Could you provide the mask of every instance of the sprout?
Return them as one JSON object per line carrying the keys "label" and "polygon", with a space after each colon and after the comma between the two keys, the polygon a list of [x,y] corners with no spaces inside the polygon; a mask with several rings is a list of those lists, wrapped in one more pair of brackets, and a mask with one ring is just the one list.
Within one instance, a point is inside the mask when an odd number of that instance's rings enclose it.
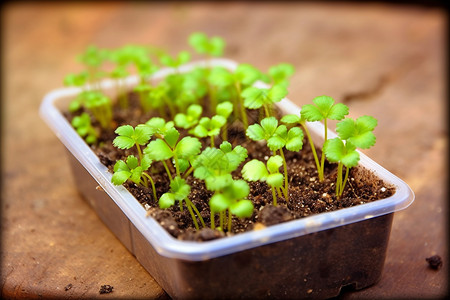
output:
{"label": "sprout", "polygon": [[220,131],[222,127],[226,124],[226,118],[223,118],[225,117],[218,115],[216,115],[211,118],[205,117],[201,118],[198,125],[189,132],[193,134],[197,137],[201,138],[209,136],[210,137],[211,147],[215,147],[214,142],[214,138],[220,134]]}
{"label": "sprout", "polygon": [[270,78],[273,85],[281,85],[287,88],[289,84],[288,78],[293,75],[294,71],[295,71],[294,67],[290,64],[285,63],[281,63],[281,64],[276,65],[269,68],[268,74]]}
{"label": "sprout", "polygon": [[246,159],[248,155],[246,149],[238,145],[233,149],[231,144],[225,140],[221,145],[219,149],[207,147],[193,162],[194,177],[205,181],[206,187],[209,190],[214,191],[218,191],[229,185],[232,179],[231,173],[236,170],[241,163]]}
{"label": "sprout", "polygon": [[232,103],[228,101],[224,101],[224,102],[218,104],[216,108],[216,114],[225,118],[226,122],[224,126],[223,125],[222,136],[222,140],[227,140],[228,138],[228,126],[227,121],[229,117],[233,111],[233,105]]}
{"label": "sprout", "polygon": [[89,114],[85,113],[83,113],[79,116],[77,116],[73,118],[71,123],[72,125],[80,136],[85,138],[85,141],[89,144],[93,144],[97,142],[97,138],[99,137],[99,133],[96,131],[94,127],[92,127],[91,120]]}
{"label": "sprout", "polygon": [[112,104],[110,98],[100,92],[96,91],[90,91],[83,94],[83,101],[86,108],[91,111],[95,118],[100,124],[102,128],[107,129],[111,127],[112,119]]}
{"label": "sprout", "polygon": [[130,180],[136,184],[139,185],[143,184],[146,188],[148,186],[147,178],[151,182],[153,195],[155,202],[157,199],[155,185],[153,180],[151,176],[145,172],[151,167],[152,161],[148,156],[144,156],[140,164],[136,157],[132,155],[127,157],[126,162],[121,160],[117,161],[114,167],[114,173],[112,177],[111,182],[115,185],[120,185],[124,183],[128,180]]}
{"label": "sprout", "polygon": [[253,87],[249,87],[242,91],[241,96],[244,100],[244,106],[249,109],[258,109],[263,107],[265,112],[266,117],[271,117],[272,113],[271,114],[273,102],[274,103],[281,101],[288,93],[286,88],[282,85],[278,84],[268,89]]}
{"label": "sprout", "polygon": [[225,43],[222,38],[216,36],[209,38],[203,33],[198,32],[190,35],[188,40],[190,45],[194,48],[197,53],[201,54],[205,54],[209,56],[222,56]]}
{"label": "sprout", "polygon": [[185,129],[189,129],[196,125],[199,121],[199,119],[203,111],[203,107],[197,104],[193,104],[188,107],[186,114],[180,113],[176,115],[174,119],[176,126]]}
{"label": "sprout", "polygon": [[177,176],[171,181],[170,186],[170,191],[163,194],[159,200],[159,206],[165,209],[170,207],[174,205],[175,201],[179,201],[180,211],[183,211],[183,200],[185,200],[189,213],[190,213],[196,229],[199,230],[199,226],[194,212],[195,211],[203,227],[205,227],[204,221],[200,213],[193,203],[192,203],[188,197],[190,193],[191,187],[187,184],[185,180]]}
{"label": "sprout", "polygon": [[269,117],[262,120],[261,124],[254,124],[248,127],[246,133],[249,138],[255,141],[265,140],[269,149],[275,153],[279,151],[283,162],[285,183],[283,190],[286,201],[288,201],[289,192],[288,181],[287,165],[283,150],[284,146],[288,151],[299,151],[303,145],[303,133],[300,128],[294,127],[288,131],[285,125],[278,126],[278,120],[274,117]]}
{"label": "sprout", "polygon": [[281,156],[277,155],[269,158],[267,162],[267,166],[262,162],[256,159],[254,159],[245,164],[242,170],[242,177],[248,181],[264,181],[271,187],[273,199],[273,205],[276,206],[277,204],[276,190],[280,196],[281,194],[280,189],[283,185],[283,175],[279,173],[279,169],[283,164],[283,160]]}
{"label": "sprout", "polygon": [[160,57],[160,61],[163,65],[177,69],[177,73],[178,71],[178,67],[186,63],[190,60],[190,56],[189,52],[185,51],[180,51],[177,56],[173,57],[167,54],[162,54]]}
{"label": "sprout", "polygon": [[217,67],[212,70],[209,77],[209,82],[213,85],[221,88],[232,89],[236,91],[236,97],[234,103],[234,105],[237,112],[240,108],[241,117],[245,130],[248,126],[248,120],[241,94],[242,87],[243,88],[250,86],[255,82],[261,77],[261,72],[254,67],[249,64],[240,64],[233,73],[222,67]]}
{"label": "sprout", "polygon": [[113,140],[113,145],[120,149],[130,149],[135,145],[139,156],[139,160],[142,161],[143,155],[140,146],[146,145],[150,139],[153,133],[148,126],[138,126],[134,128],[130,125],[124,125],[117,128],[114,132],[119,135]]}
{"label": "sprout", "polygon": [[306,133],[312,150],[315,161],[319,179],[322,183],[324,179],[324,171],[325,155],[322,147],[322,156],[320,162],[312,139],[306,125],[306,121],[312,122],[315,121],[324,121],[324,145],[327,140],[327,119],[336,120],[342,120],[348,113],[348,107],[342,103],[334,104],[334,99],[327,96],[320,96],[313,99],[315,105],[307,104],[302,107],[300,116],[294,115],[285,115],[280,121],[287,124],[300,124]]}
{"label": "sprout", "polygon": [[179,159],[184,159],[189,161],[194,156],[200,153],[201,143],[197,138],[187,136],[179,140],[180,134],[175,128],[170,128],[164,135],[163,137],[150,142],[147,146],[144,151],[151,159],[162,162],[170,179],[172,177],[165,161],[171,158],[173,158],[175,165],[176,175],[181,178],[181,171],[179,161]]}
{"label": "sprout", "polygon": [[[328,160],[333,163],[338,163],[338,169],[336,185],[336,195],[338,199],[342,196],[348,177],[350,168],[356,166],[358,163],[360,158],[359,154],[356,150],[356,146],[366,150],[375,144],[376,139],[372,131],[374,130],[377,125],[377,120],[370,116],[362,116],[355,120],[348,118],[336,124],[339,137],[326,141],[324,145],[324,152]],[[346,171],[344,179],[342,179],[342,169],[344,165],[346,167]]]}
{"label": "sprout", "polygon": [[210,200],[209,203],[211,211],[211,228],[215,229],[214,214],[216,213],[220,213],[220,228],[223,229],[224,217],[223,213],[228,209],[228,232],[231,232],[232,218],[232,214],[240,218],[250,217],[252,215],[254,206],[250,200],[245,199],[248,195],[250,190],[248,184],[243,180],[233,180],[219,192],[216,192]]}

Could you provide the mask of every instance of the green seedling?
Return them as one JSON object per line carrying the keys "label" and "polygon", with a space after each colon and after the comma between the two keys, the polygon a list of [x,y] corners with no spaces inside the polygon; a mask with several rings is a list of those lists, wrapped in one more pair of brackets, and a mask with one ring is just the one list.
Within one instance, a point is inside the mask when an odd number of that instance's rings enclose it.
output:
{"label": "green seedling", "polygon": [[193,134],[197,137],[202,138],[209,136],[210,138],[211,147],[215,147],[214,138],[219,135],[221,128],[225,125],[227,121],[225,117],[218,115],[216,115],[211,118],[205,117],[201,118],[198,125],[189,132]]}
{"label": "green seedling", "polygon": [[158,109],[160,116],[167,118],[166,109],[166,104],[170,111],[171,117],[175,116],[175,109],[171,100],[168,95],[170,88],[167,82],[163,81],[148,91],[147,97],[143,98],[147,100],[145,102],[145,107],[153,108]]}
{"label": "green seedling", "polygon": [[245,199],[248,195],[250,190],[248,184],[243,180],[232,180],[230,184],[224,187],[220,192],[216,192],[212,197],[209,202],[211,213],[211,228],[214,229],[215,227],[214,215],[219,212],[220,216],[220,228],[224,229],[224,212],[228,209],[228,227],[227,225],[228,232],[231,232],[232,219],[232,215],[242,218],[251,217],[254,208],[253,204],[249,199]]}
{"label": "green seedling", "polygon": [[175,86],[172,86],[175,94],[173,98],[175,104],[179,111],[186,111],[186,107],[187,107],[191,104],[198,104],[205,96],[208,92],[208,87],[204,78],[204,73],[201,69],[197,68],[192,71],[178,76],[178,81],[175,81]]}
{"label": "green seedling", "polygon": [[285,63],[281,63],[281,64],[276,65],[269,68],[268,75],[270,79],[271,84],[274,85],[281,85],[287,88],[289,84],[289,78],[293,75],[295,71],[294,67],[290,64]]}
{"label": "green seedling", "polygon": [[111,128],[112,122],[112,103],[110,98],[105,95],[101,92],[97,91],[89,91],[84,93],[84,97],[83,99],[84,105],[87,109],[91,111],[91,112],[95,118],[100,124],[102,128],[107,129]]}
{"label": "green seedling", "polygon": [[272,191],[273,201],[273,205],[277,207],[277,198],[276,193],[281,194],[280,189],[283,185],[283,175],[279,172],[279,168],[283,165],[283,160],[281,156],[277,155],[269,158],[267,162],[267,166],[262,162],[256,159],[251,160],[245,164],[242,170],[242,175],[245,180],[250,181],[262,181],[268,184]]}
{"label": "green seedling", "polygon": [[138,185],[143,185],[148,188],[148,180],[150,181],[152,188],[153,196],[155,201],[158,199],[156,195],[156,191],[154,182],[151,176],[145,172],[151,167],[152,161],[148,156],[144,156],[140,163],[135,156],[131,155],[127,157],[125,162],[121,160],[117,161],[114,167],[114,173],[112,177],[111,182],[115,185],[121,185],[128,180],[133,182]]}
{"label": "green seedling", "polygon": [[[224,218],[224,209],[230,209],[229,219],[232,213],[240,217],[245,216],[245,207],[249,206],[244,202],[241,204],[236,204],[237,201],[247,196],[231,195],[232,191],[227,191],[240,184],[234,185],[231,173],[236,170],[239,166],[247,157],[247,150],[241,146],[236,146],[234,149],[228,141],[223,141],[219,148],[220,149],[207,147],[193,162],[192,166],[194,170],[194,177],[205,181],[206,188],[211,191],[215,192],[215,195],[222,194],[220,197],[210,202],[211,216],[211,228],[215,229],[214,214],[220,212],[220,228],[223,228]],[[223,209],[219,209],[225,202],[229,204]],[[223,202],[218,201],[221,196],[227,199],[222,198]],[[224,195],[226,190],[228,194]],[[233,205],[233,211],[230,210]]]}
{"label": "green seedling", "polygon": [[216,108],[216,114],[225,118],[226,122],[222,130],[222,139],[227,141],[228,137],[228,119],[233,111],[233,105],[232,103],[228,101],[224,101],[224,102],[218,104]]}
{"label": "green seedling", "polygon": [[171,174],[165,161],[172,158],[174,162],[177,177],[181,177],[180,158],[189,161],[195,156],[200,153],[201,143],[197,138],[187,136],[179,140],[180,134],[175,128],[170,128],[164,135],[163,137],[150,142],[147,146],[144,151],[151,159],[162,162],[170,179],[172,180]]}
{"label": "green seedling", "polygon": [[78,60],[86,66],[88,75],[88,80],[93,86],[96,85],[95,88],[96,90],[100,90],[100,86],[98,84],[98,80],[102,78],[106,73],[100,70],[101,65],[108,59],[109,55],[109,51],[105,49],[100,49],[92,45],[86,48],[85,52],[78,56]]}
{"label": "green seedling", "polygon": [[149,126],[139,126],[139,125],[134,128],[130,125],[124,125],[117,128],[114,132],[119,135],[113,140],[113,145],[120,149],[129,149],[135,146],[137,150],[139,157],[139,161],[142,162],[143,158],[143,154],[141,149],[141,145],[142,146],[146,145],[149,141],[153,133]]}
{"label": "green seedling", "polygon": [[214,56],[218,57],[223,55],[223,51],[225,46],[225,41],[221,38],[216,36],[208,38],[205,33],[197,32],[190,35],[188,41],[190,45],[194,48],[197,53],[206,55],[209,57]]}
{"label": "green seedling", "polygon": [[229,142],[225,141],[220,145],[219,149],[207,147],[201,154],[197,156],[192,165],[194,170],[194,177],[205,181],[206,188],[211,191],[219,191],[227,186],[231,183],[232,179],[231,173],[236,170],[243,161],[247,158],[248,154],[246,149],[239,145],[233,148]]}
{"label": "green seedling", "polygon": [[257,80],[261,78],[261,72],[257,69],[249,64],[240,64],[233,73],[222,67],[217,67],[212,69],[209,77],[209,81],[211,85],[224,89],[232,89],[235,91],[236,97],[233,96],[235,109],[236,113],[239,110],[241,114],[241,119],[244,125],[245,130],[248,126],[248,119],[243,102],[242,95],[241,96],[242,89],[250,86],[256,82]]}
{"label": "green seedling", "polygon": [[272,116],[272,110],[273,104],[282,100],[287,94],[287,90],[285,86],[278,84],[280,85],[275,85],[268,89],[262,88],[253,87],[249,87],[242,91],[241,96],[244,100],[244,106],[249,109],[257,109],[264,108],[265,116],[268,117]]}
{"label": "green seedling", "polygon": [[92,144],[96,143],[99,136],[99,134],[91,124],[91,120],[89,114],[85,113],[83,113],[79,116],[75,116],[72,120],[71,124],[75,128],[77,132],[80,136],[85,138],[85,140],[88,144]]}
{"label": "green seedling", "polygon": [[186,63],[190,60],[190,56],[189,52],[185,51],[180,51],[177,56],[173,57],[168,54],[165,53],[160,56],[160,63],[168,67],[174,68],[178,73],[178,67]]}
{"label": "green seedling", "polygon": [[198,231],[199,227],[194,211],[195,211],[203,227],[205,227],[204,221],[199,211],[188,197],[190,193],[191,187],[187,184],[185,180],[177,176],[171,181],[170,186],[170,191],[163,194],[159,200],[159,206],[164,209],[168,208],[174,205],[175,201],[179,201],[180,211],[183,211],[183,199],[186,203],[186,205],[191,216],[195,226]]}
{"label": "green seedling", "polygon": [[180,113],[176,115],[175,116],[174,120],[176,126],[185,129],[189,129],[193,127],[198,124],[199,120],[200,117],[203,111],[203,107],[197,104],[193,104],[188,107],[186,114]]}
{"label": "green seedling", "polygon": [[286,201],[288,201],[289,194],[287,165],[283,149],[286,148],[287,150],[297,152],[303,147],[303,133],[300,128],[294,127],[288,130],[285,125],[278,125],[278,120],[274,117],[269,117],[262,120],[260,124],[254,124],[248,127],[246,134],[251,140],[258,141],[265,140],[270,150],[274,152],[279,151],[283,162],[285,183],[283,190]]}
{"label": "green seedling", "polygon": [[[377,125],[377,120],[370,116],[363,116],[355,120],[349,118],[337,123],[337,132],[339,137],[328,140],[324,145],[324,152],[328,160],[333,163],[338,163],[337,179],[336,184],[336,196],[338,199],[342,196],[348,177],[350,168],[356,166],[358,163],[360,158],[359,154],[356,150],[356,148],[368,149],[374,145],[376,141],[376,138],[373,131]],[[342,174],[343,166],[347,167],[346,168],[344,179],[342,179]]]}
{"label": "green seedling", "polygon": [[320,96],[313,99],[315,105],[309,104],[304,105],[301,110],[300,116],[294,115],[285,115],[280,121],[284,123],[294,125],[301,125],[307,135],[313,153],[320,183],[324,180],[324,173],[325,155],[322,147],[322,155],[320,161],[317,154],[316,149],[305,122],[324,121],[324,144],[328,138],[327,131],[328,133],[327,120],[342,120],[347,115],[349,110],[347,106],[341,103],[334,104],[334,99],[328,96]]}
{"label": "green seedling", "polygon": [[174,128],[174,123],[175,122],[171,121],[166,122],[163,118],[157,117],[153,117],[144,124],[144,125],[149,127],[150,129],[151,134],[154,135],[159,138],[164,138],[164,136],[167,132],[173,128]]}

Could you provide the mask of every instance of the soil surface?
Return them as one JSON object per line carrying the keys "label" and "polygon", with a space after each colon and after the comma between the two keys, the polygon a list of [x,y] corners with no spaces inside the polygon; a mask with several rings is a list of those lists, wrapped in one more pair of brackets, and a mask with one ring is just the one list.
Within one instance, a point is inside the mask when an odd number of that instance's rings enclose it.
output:
{"label": "soil surface", "polygon": [[[148,215],[154,218],[173,236],[182,240],[206,241],[251,230],[256,230],[272,225],[324,212],[332,211],[373,201],[386,198],[394,194],[395,188],[387,184],[370,171],[360,166],[352,168],[343,195],[336,200],[335,185],[337,173],[337,164],[325,163],[325,180],[320,183],[309,142],[305,139],[303,143],[303,148],[298,152],[284,151],[287,163],[289,183],[289,200],[279,195],[277,199],[278,205],[273,207],[273,198],[271,190],[265,182],[249,182],[250,192],[248,199],[252,201],[254,206],[254,212],[250,218],[244,219],[233,217],[231,232],[224,232],[210,229],[210,211],[208,202],[212,195],[206,188],[203,181],[190,175],[185,179],[191,187],[189,198],[197,208],[205,222],[207,228],[196,230],[188,210],[186,206],[181,212],[178,204],[166,209],[159,209],[157,199],[153,199],[151,187],[139,186],[129,181],[123,184],[148,211]],[[97,154],[100,160],[112,173],[115,162],[120,159],[124,160],[129,155],[138,155],[136,149],[121,150],[114,147],[111,143],[116,136],[113,130],[119,126],[128,124],[134,126],[144,123],[157,113],[142,113],[137,96],[133,92],[130,96],[129,108],[124,110],[115,105],[113,112],[113,122],[112,129],[108,131],[102,130],[97,144],[91,146],[92,150]],[[240,145],[248,150],[248,157],[232,175],[234,179],[241,179],[241,170],[245,163],[253,159],[257,159],[265,162],[273,154],[265,144],[249,140],[246,136],[241,122],[236,119],[228,124],[228,140],[233,146]],[[150,174],[154,181],[158,198],[169,190],[169,180],[161,162],[154,162]],[[248,111],[250,124],[259,118],[257,110]],[[83,112],[79,111],[75,113],[66,113],[67,120],[71,121],[73,117]],[[208,146],[210,142],[209,137],[202,140],[203,149]],[[217,137],[215,143],[217,148],[223,140]],[[99,124],[93,123],[96,128],[100,130]],[[220,225],[216,215],[216,227]],[[186,132],[179,130],[182,137]],[[211,116],[207,108],[205,114]],[[319,158],[322,152],[317,149]]]}

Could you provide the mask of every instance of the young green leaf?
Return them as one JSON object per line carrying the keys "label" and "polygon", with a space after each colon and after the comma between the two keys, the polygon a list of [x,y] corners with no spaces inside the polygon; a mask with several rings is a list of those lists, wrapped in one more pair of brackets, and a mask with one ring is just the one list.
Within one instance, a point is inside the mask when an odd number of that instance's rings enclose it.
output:
{"label": "young green leaf", "polygon": [[190,45],[200,54],[206,54],[212,56],[222,56],[225,43],[222,38],[216,36],[209,39],[205,34],[200,32],[197,32],[190,35],[188,40]]}
{"label": "young green leaf", "polygon": [[90,117],[87,113],[83,113],[79,116],[75,116],[72,120],[71,124],[75,128],[77,132],[80,136],[85,138],[85,141],[89,144],[93,144],[97,142],[97,138],[99,137],[99,134],[92,125]]}
{"label": "young green leaf", "polygon": [[172,57],[168,54],[164,54],[160,57],[160,61],[163,65],[174,68],[177,68],[183,64],[187,63],[190,59],[190,55],[189,52],[185,51],[181,51],[176,57]]}
{"label": "young green leaf", "polygon": [[270,105],[277,102],[281,101],[288,93],[285,87],[281,85],[274,85],[272,88],[268,89],[253,87],[249,87],[242,91],[241,95],[244,99],[244,107],[251,109],[256,109],[260,108],[264,105]]}
{"label": "young green leaf", "polygon": [[233,110],[233,105],[232,103],[228,101],[224,101],[224,102],[218,104],[216,108],[216,114],[225,118],[226,120],[230,116]]}
{"label": "young green leaf", "polygon": [[275,66],[270,67],[268,72],[270,77],[271,77],[273,84],[281,84],[286,87],[289,85],[288,78],[293,75],[294,71],[294,67],[290,64],[284,63],[282,63]]}
{"label": "young green leaf", "polygon": [[344,120],[336,124],[336,130],[340,138],[349,142],[350,142],[358,148],[367,149],[373,146],[376,142],[376,138],[372,131],[374,130],[377,125],[377,120],[370,116],[363,116],[354,120],[350,118]]}
{"label": "young green leaf", "polygon": [[242,170],[242,174],[243,178],[249,181],[265,181],[265,180],[269,174],[266,167],[264,163],[258,160],[254,159],[245,164]]}
{"label": "young green leaf", "polygon": [[119,135],[113,141],[114,146],[120,149],[129,149],[136,145],[143,145],[147,144],[152,135],[151,130],[146,126],[138,126],[135,128],[129,125],[125,125],[118,127],[114,132]]}
{"label": "young green leaf", "polygon": [[343,165],[347,167],[355,167],[358,163],[360,158],[359,154],[356,150],[356,146],[349,142],[344,143],[340,138],[335,138],[327,141],[324,146],[324,151],[327,158],[330,162],[342,162]]}
{"label": "young green leaf", "polygon": [[199,118],[201,115],[203,110],[202,106],[201,106],[197,104],[193,104],[188,107],[186,114],[180,113],[177,114],[174,119],[176,126],[181,128],[188,129],[194,126],[199,122]]}
{"label": "young green leaf", "polygon": [[302,106],[301,113],[302,118],[306,120],[311,122],[316,121],[321,121],[326,119],[337,120],[342,120],[348,113],[348,108],[345,104],[339,103],[334,105],[334,99],[328,96],[320,96],[313,99],[313,103],[316,105],[306,104]]}

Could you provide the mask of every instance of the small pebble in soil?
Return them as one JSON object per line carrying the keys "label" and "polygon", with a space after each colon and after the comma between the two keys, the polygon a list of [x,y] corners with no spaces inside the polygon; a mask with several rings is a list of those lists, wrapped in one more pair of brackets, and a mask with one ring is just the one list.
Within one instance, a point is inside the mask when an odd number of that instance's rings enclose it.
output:
{"label": "small pebble in soil", "polygon": [[99,291],[100,294],[107,294],[113,292],[113,286],[109,285],[102,285]]}
{"label": "small pebble in soil", "polygon": [[428,263],[430,268],[437,270],[438,269],[441,267],[442,267],[442,260],[440,256],[438,255],[433,255],[433,256],[426,258],[426,260]]}
{"label": "small pebble in soil", "polygon": [[70,290],[71,289],[73,285],[70,283],[63,289],[66,291]]}

